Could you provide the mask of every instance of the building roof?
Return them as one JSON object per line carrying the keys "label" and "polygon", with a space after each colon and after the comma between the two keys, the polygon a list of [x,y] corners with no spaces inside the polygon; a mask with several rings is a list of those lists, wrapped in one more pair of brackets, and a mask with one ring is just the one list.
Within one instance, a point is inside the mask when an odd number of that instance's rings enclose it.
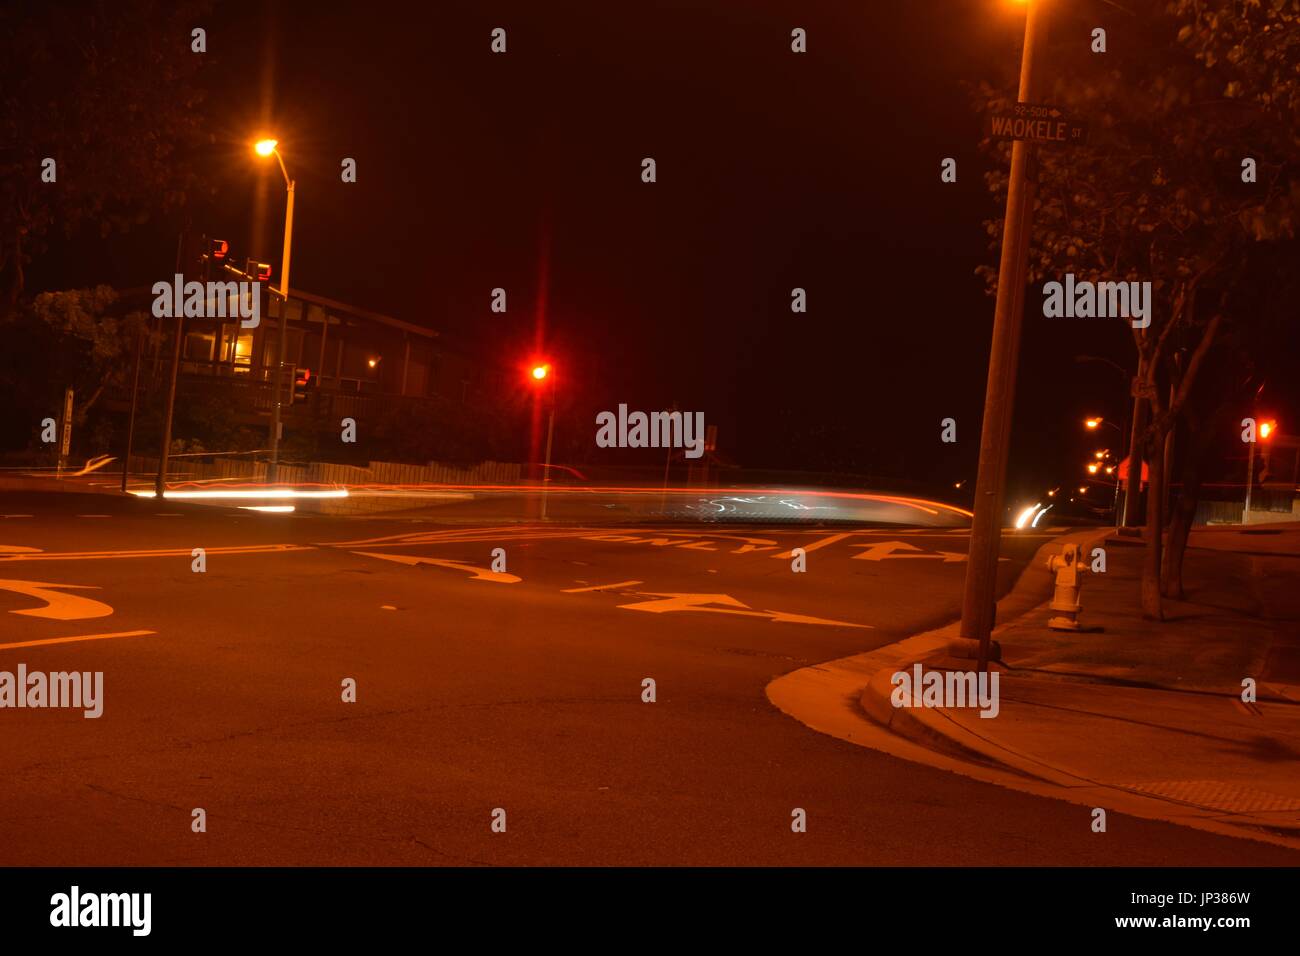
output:
{"label": "building roof", "polygon": [[312,294],[296,288],[290,288],[289,297],[317,305],[332,311],[346,313],[428,338],[434,338],[440,335],[437,331],[405,322],[383,314],[364,309],[322,296]]}

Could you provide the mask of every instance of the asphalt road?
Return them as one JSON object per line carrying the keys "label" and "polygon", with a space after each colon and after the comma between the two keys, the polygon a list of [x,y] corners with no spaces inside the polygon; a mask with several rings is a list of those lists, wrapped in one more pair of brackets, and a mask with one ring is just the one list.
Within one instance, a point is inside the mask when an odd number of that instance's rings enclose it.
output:
{"label": "asphalt road", "polygon": [[[9,493],[0,504],[0,671],[103,671],[103,717],[86,720],[79,710],[0,709],[0,865],[631,864],[951,865],[970,864],[1296,864],[1295,852],[1113,814],[1107,835],[1093,834],[1081,809],[920,766],[813,732],[772,708],[763,694],[769,681],[794,669],[886,644],[956,617],[967,541],[960,529],[519,524],[478,527],[420,519],[275,515],[105,496]],[[1005,543],[1004,588],[1045,538],[1016,535]],[[787,550],[808,548],[806,573],[793,573]],[[807,833],[790,832],[793,809],[807,811]],[[206,812],[206,833],[192,831],[193,809]],[[491,831],[495,809],[505,810],[506,832]],[[194,548],[204,548],[205,572],[192,571]],[[655,681],[656,701],[642,701],[644,679]],[[356,702],[343,701],[344,680],[356,681]],[[505,572],[491,570],[495,548],[504,549]]]}

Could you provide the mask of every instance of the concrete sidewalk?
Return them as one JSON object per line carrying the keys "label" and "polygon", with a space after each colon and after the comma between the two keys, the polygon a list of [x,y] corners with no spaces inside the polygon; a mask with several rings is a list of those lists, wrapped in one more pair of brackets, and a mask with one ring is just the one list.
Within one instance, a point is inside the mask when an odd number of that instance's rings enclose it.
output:
{"label": "concrete sidewalk", "polygon": [[[1187,601],[1167,601],[1165,623],[1144,620],[1136,608],[1143,547],[1129,539],[1106,538],[1107,573],[1085,575],[1082,594],[1084,633],[1054,632],[1045,625],[1051,613],[1042,605],[997,630],[1004,663],[998,667],[1000,710],[989,720],[972,707],[894,707],[892,675],[921,661],[925,669],[971,671],[974,662],[950,659],[942,642],[932,640],[871,675],[859,701],[868,714],[897,734],[945,754],[1010,770],[1065,788],[1139,795],[1168,802],[1170,819],[1198,819],[1300,837],[1300,528],[1293,526],[1265,536],[1225,528],[1193,533],[1186,561]],[[1243,679],[1256,681],[1258,703],[1242,702]]]}

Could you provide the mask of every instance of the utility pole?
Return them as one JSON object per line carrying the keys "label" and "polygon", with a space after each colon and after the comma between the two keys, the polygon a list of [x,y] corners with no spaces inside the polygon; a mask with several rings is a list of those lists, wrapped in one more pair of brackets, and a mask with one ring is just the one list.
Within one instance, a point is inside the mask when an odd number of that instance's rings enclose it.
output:
{"label": "utility pole", "polygon": [[[174,409],[183,327],[184,308],[177,310],[172,361],[162,437],[159,455],[159,462],[155,485],[155,497],[160,499],[164,497],[169,454],[173,423]],[[182,252],[186,233],[182,232],[178,237],[175,270],[175,274],[181,274]]]}
{"label": "utility pole", "polygon": [[[975,504],[963,598],[959,651],[978,657],[981,671],[987,666],[996,595],[996,580],[1003,515],[1003,500],[1021,328],[1023,323],[1023,300],[1030,219],[1030,188],[1027,173],[1032,145],[1022,139],[1013,142],[981,440]],[[1035,58],[1045,32],[1045,3],[1031,2],[1028,6],[1018,94],[1018,102],[1032,102]]]}
{"label": "utility pole", "polygon": [[540,508],[540,519],[547,520],[548,491],[549,487],[553,432],[555,416],[555,400],[554,383],[552,379],[551,388],[551,400],[549,414],[545,456],[545,462],[542,480],[542,494]]}

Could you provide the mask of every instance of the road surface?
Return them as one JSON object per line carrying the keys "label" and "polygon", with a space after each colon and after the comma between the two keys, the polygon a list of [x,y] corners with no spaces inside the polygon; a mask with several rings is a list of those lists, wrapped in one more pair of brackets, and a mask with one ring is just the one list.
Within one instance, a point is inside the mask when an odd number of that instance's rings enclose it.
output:
{"label": "road surface", "polygon": [[[272,514],[99,495],[0,494],[0,670],[103,672],[103,716],[91,720],[74,710],[0,709],[0,865],[630,864],[949,865],[972,864],[1293,864],[1299,856],[1284,849],[1112,814],[1106,835],[1093,834],[1081,809],[920,766],[815,733],[771,707],[763,688],[788,671],[892,642],[956,617],[967,542],[965,531],[943,528],[519,523],[477,526],[422,518],[345,518]],[[1004,589],[1046,537],[1038,534],[1009,537],[1002,569]],[[793,547],[806,549],[807,572],[792,572]],[[790,830],[794,810],[806,811],[807,833]],[[193,831],[196,808],[205,811],[206,832]],[[505,833],[491,829],[496,810],[504,810]],[[646,678],[654,681],[655,702],[643,701]]]}

